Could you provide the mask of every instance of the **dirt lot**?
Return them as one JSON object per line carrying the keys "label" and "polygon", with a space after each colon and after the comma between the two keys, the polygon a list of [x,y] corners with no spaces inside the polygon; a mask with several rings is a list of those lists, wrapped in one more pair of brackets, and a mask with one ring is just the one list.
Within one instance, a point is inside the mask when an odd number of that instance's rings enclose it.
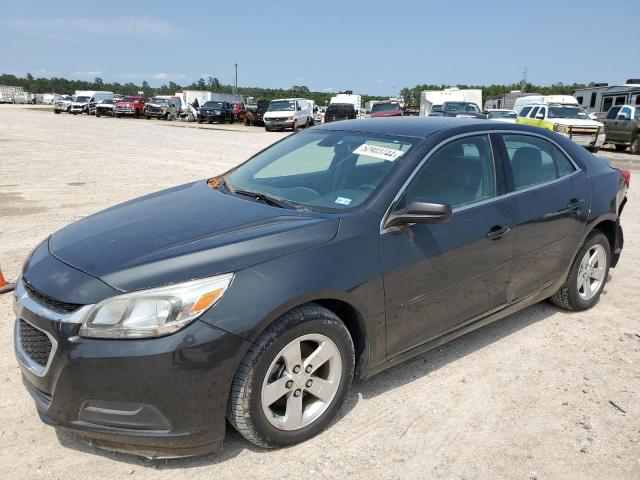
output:
{"label": "dirt lot", "polygon": [[[229,430],[223,452],[196,459],[151,462],[132,456],[102,452],[40,423],[31,399],[22,386],[12,346],[13,320],[10,295],[0,295],[0,476],[13,479],[138,478],[316,478],[597,479],[640,479],[640,295],[640,209],[637,192],[640,169],[630,155],[608,153],[616,162],[632,168],[632,191],[623,219],[626,244],[620,264],[613,272],[599,305],[589,312],[569,314],[543,302],[354,386],[344,408],[330,429],[300,446],[269,452],[254,447]],[[156,190],[219,173],[285,135],[242,126],[186,127],[173,123],[63,115],[3,105],[0,109],[0,265],[7,278],[15,278],[27,253],[43,238],[68,223],[113,204]]]}

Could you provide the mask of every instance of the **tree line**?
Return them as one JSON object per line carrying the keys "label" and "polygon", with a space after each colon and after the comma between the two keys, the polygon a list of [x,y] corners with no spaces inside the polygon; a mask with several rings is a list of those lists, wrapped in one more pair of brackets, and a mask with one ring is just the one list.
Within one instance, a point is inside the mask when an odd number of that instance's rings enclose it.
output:
{"label": "tree line", "polygon": [[[72,94],[77,90],[104,90],[125,95],[143,91],[145,96],[164,95],[171,95],[178,91],[187,89],[223,93],[233,93],[234,89],[232,85],[222,84],[216,77],[201,78],[188,85],[180,85],[172,81],[157,87],[151,87],[147,81],[143,81],[140,85],[133,83],[104,82],[101,78],[97,77],[92,81],[72,80],[60,77],[44,78],[36,78],[28,72],[24,78],[9,74],[0,74],[0,85],[21,86],[26,92],[37,93],[49,93]],[[317,105],[326,105],[335,92],[313,92],[306,86],[295,85],[288,89],[249,87],[238,87],[237,93],[244,97],[252,97],[257,100],[293,97],[302,97],[314,100]],[[576,90],[589,85],[575,83],[566,85],[560,82],[547,87],[527,83],[525,91],[547,95],[554,94],[571,94]],[[412,88],[406,87],[400,91],[400,96],[406,106],[418,106],[420,102],[420,93],[425,90],[441,90],[452,85],[420,84]],[[456,87],[463,89],[482,89],[483,98],[500,95],[522,88],[520,84],[479,86],[461,84]],[[374,96],[362,94],[363,101],[383,99],[389,97]]]}

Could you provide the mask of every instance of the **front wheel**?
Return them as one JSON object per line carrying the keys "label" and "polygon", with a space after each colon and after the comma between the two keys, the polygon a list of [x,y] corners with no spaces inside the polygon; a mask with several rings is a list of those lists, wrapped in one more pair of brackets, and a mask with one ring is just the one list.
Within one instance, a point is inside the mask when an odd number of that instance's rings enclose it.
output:
{"label": "front wheel", "polygon": [[564,285],[549,299],[556,305],[567,310],[574,311],[586,310],[594,306],[598,301],[607,279],[610,264],[611,252],[609,241],[601,231],[594,230],[587,237],[584,244],[576,256]]}
{"label": "front wheel", "polygon": [[626,150],[627,146],[628,145],[622,144],[614,144],[614,146],[615,150],[619,152],[622,151]]}
{"label": "front wheel", "polygon": [[298,127],[297,126],[297,121],[294,120],[292,127],[292,131],[295,132],[296,132]]}
{"label": "front wheel", "polygon": [[316,304],[307,304],[286,313],[264,331],[249,350],[238,369],[233,382],[229,400],[227,416],[231,424],[249,441],[259,446],[270,448],[285,446],[305,441],[323,430],[333,418],[346,397],[353,377],[355,356],[352,339],[344,323],[332,312]]}

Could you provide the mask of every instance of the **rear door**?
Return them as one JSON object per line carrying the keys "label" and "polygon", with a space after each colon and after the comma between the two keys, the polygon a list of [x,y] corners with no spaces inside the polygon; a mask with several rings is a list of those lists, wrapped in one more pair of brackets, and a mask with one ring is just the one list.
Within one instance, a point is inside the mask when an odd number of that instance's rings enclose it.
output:
{"label": "rear door", "polygon": [[513,240],[513,216],[511,199],[503,194],[504,178],[501,162],[494,162],[489,134],[475,134],[452,140],[425,159],[400,195],[395,206],[402,208],[417,198],[452,205],[453,216],[448,222],[439,224],[411,224],[401,228],[381,229],[381,245],[387,317],[387,351],[389,356],[394,356],[458,328],[479,316],[495,310],[505,305],[511,267]]}
{"label": "rear door", "polygon": [[513,257],[513,267],[508,295],[509,302],[515,302],[554,284],[565,271],[582,237],[591,199],[590,187],[588,178],[562,149],[545,137],[532,134],[500,134],[502,155],[506,160],[507,177],[512,194],[515,222],[515,233]]}
{"label": "rear door", "polygon": [[624,106],[619,112],[616,120],[617,124],[617,129],[619,140],[626,143],[630,143],[634,127],[633,110],[628,106]]}

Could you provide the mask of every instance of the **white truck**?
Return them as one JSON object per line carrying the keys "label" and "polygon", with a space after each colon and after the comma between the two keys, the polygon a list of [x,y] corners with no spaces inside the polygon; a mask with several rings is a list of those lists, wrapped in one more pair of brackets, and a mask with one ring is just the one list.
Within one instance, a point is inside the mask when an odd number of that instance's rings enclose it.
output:
{"label": "white truck", "polygon": [[75,91],[75,98],[70,107],[69,113],[76,114],[80,113],[95,114],[95,105],[105,99],[114,97],[114,93],[106,91],[79,91]]}
{"label": "white truck", "polygon": [[345,93],[341,94],[338,94],[332,97],[331,98],[329,104],[349,104],[353,105],[357,115],[361,114],[362,108],[362,99],[361,95],[354,94],[350,93]]}
{"label": "white truck", "polygon": [[483,106],[482,99],[482,90],[478,89],[460,89],[456,87],[453,87],[442,90],[422,91],[420,97],[420,116],[428,116],[431,114],[433,106],[440,106],[447,102],[465,102],[474,103],[479,106]]}
{"label": "white truck", "polygon": [[298,127],[309,126],[314,124],[313,113],[314,102],[310,100],[302,98],[287,98],[271,100],[268,108],[263,117],[266,131],[287,129],[291,129],[295,132]]}

